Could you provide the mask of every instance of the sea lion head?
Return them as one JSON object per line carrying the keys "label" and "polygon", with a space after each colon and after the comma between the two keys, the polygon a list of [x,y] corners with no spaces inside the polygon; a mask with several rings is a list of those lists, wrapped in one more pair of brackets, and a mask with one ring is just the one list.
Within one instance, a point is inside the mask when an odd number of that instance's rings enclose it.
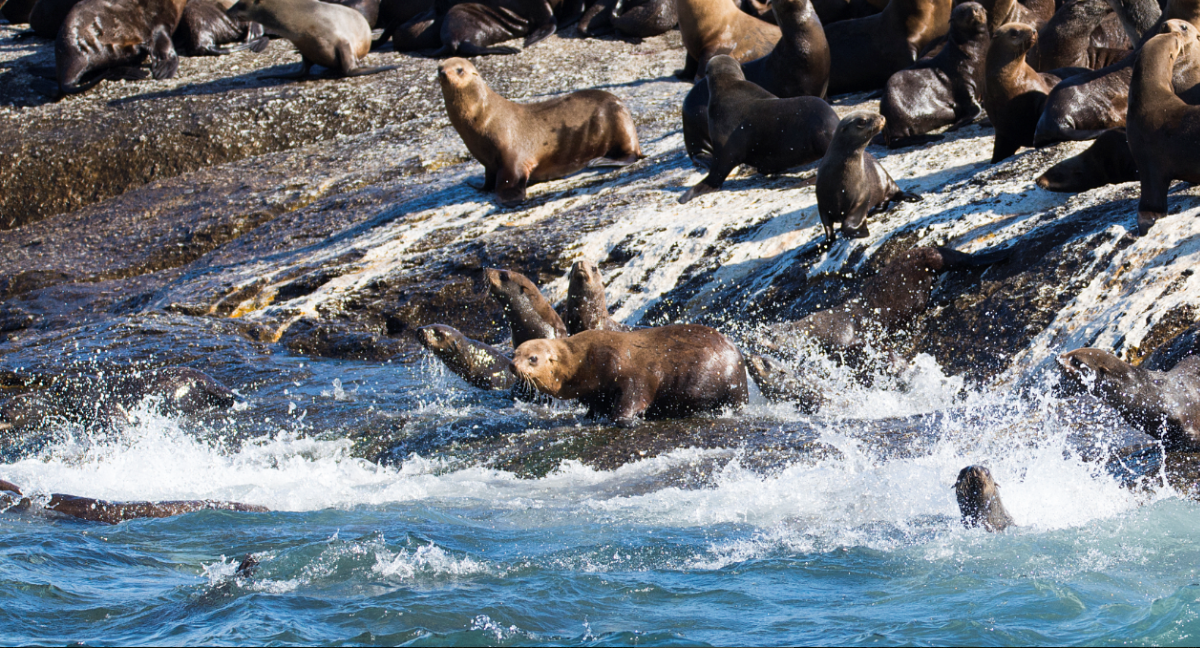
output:
{"label": "sea lion head", "polygon": [[834,140],[853,147],[864,146],[874,137],[882,131],[886,123],[885,119],[881,114],[864,111],[857,111],[847,116],[840,121],[834,135]]}
{"label": "sea lion head", "polygon": [[557,341],[544,339],[526,341],[516,349],[512,362],[512,369],[519,379],[533,384],[539,391],[557,397],[561,390],[565,373],[568,369],[563,365],[562,343]]}
{"label": "sea lion head", "polygon": [[992,528],[990,520],[993,514],[993,506],[1000,506],[997,485],[988,468],[978,465],[972,465],[962,469],[958,475],[954,487],[964,527],[972,528],[983,525],[990,530],[1001,530]]}
{"label": "sea lion head", "polygon": [[468,60],[456,57],[452,57],[441,62],[438,69],[438,77],[446,104],[452,115],[455,110],[463,110],[473,107],[481,108],[486,97],[487,87],[483,81],[476,67]]}
{"label": "sea lion head", "polygon": [[231,407],[241,399],[227,387],[201,371],[185,367],[171,367],[153,373],[146,380],[146,394],[161,397],[166,406],[176,411],[185,413],[213,409]]}
{"label": "sea lion head", "polygon": [[1079,391],[1085,391],[1107,398],[1119,397],[1123,400],[1138,392],[1141,382],[1139,372],[1136,368],[1106,351],[1092,348],[1084,348],[1061,354],[1057,359],[1062,375],[1069,385]]}
{"label": "sea lion head", "polygon": [[442,352],[456,352],[463,335],[454,327],[438,324],[417,328],[416,333],[418,342],[426,349],[438,354]]}
{"label": "sea lion head", "polygon": [[487,268],[484,272],[484,277],[492,296],[503,304],[511,303],[514,299],[532,299],[541,293],[527,277],[519,273],[501,269]]}
{"label": "sea lion head", "polygon": [[965,43],[988,34],[988,21],[987,10],[980,4],[976,2],[965,2],[956,6],[951,13],[951,21],[950,36],[951,40],[957,43]]}
{"label": "sea lion head", "polygon": [[1031,27],[1022,23],[1007,23],[999,28],[992,36],[987,58],[990,67],[1006,64],[1018,59],[1023,60],[1027,53],[1037,42],[1037,32]]}
{"label": "sea lion head", "polygon": [[1186,38],[1196,39],[1198,35],[1197,31],[1194,25],[1186,21],[1177,19],[1169,19],[1163,23],[1158,32],[1160,34],[1176,33]]}
{"label": "sea lion head", "polygon": [[706,68],[706,76],[714,81],[719,80],[744,80],[745,78],[741,65],[733,57],[723,54],[712,57],[709,61]]}
{"label": "sea lion head", "polygon": [[598,292],[603,297],[604,287],[598,266],[594,263],[586,260],[580,260],[573,264],[569,274],[568,300],[572,297],[580,298],[587,294]]}

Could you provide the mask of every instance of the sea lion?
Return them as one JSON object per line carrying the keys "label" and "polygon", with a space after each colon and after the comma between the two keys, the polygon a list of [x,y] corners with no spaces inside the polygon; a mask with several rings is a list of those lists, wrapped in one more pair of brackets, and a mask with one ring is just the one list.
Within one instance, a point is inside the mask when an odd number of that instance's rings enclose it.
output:
{"label": "sea lion", "polygon": [[41,38],[51,40],[56,38],[61,27],[69,13],[80,0],[38,0],[33,6],[28,20],[30,27],[35,35]]}
{"label": "sea lion", "polygon": [[730,0],[677,0],[677,15],[686,55],[684,67],[675,74],[683,80],[698,80],[705,72],[709,58],[718,54],[728,54],[743,63],[761,58],[771,52],[781,37],[781,31],[779,27],[749,15],[742,11]]}
{"label": "sea lion", "polygon": [[469,61],[458,57],[442,61],[438,74],[449,119],[471,153],[485,168],[484,191],[495,191],[499,203],[505,206],[517,205],[525,200],[527,184],[560,178],[591,166],[626,166],[643,157],[632,117],[620,99],[605,91],[585,90],[537,103],[521,104],[511,102],[492,91]]}
{"label": "sea lion", "polygon": [[841,232],[849,238],[863,238],[869,235],[865,222],[869,214],[884,210],[894,201],[921,201],[920,195],[901,190],[875,158],[865,150],[873,137],[881,132],[886,120],[877,114],[860,111],[849,115],[840,121],[827,151],[818,166],[816,184],[818,211],[825,231],[827,244],[831,245],[835,242],[834,223],[841,223]]}
{"label": "sea lion", "polygon": [[603,281],[598,267],[590,261],[580,260],[573,264],[569,274],[568,291],[564,309],[563,320],[569,336],[587,330],[633,331],[637,328],[614,321],[607,307]]}
{"label": "sea lion", "polygon": [[569,24],[583,12],[582,0],[486,0],[475,2],[463,2],[459,0],[437,0],[432,9],[415,17],[395,29],[392,36],[397,51],[424,50],[432,44],[440,44],[439,48],[426,54],[431,57],[478,56],[493,54],[516,54],[519,49],[494,44],[523,36],[525,49],[555,33],[559,24]]}
{"label": "sea lion", "polygon": [[1106,185],[1138,180],[1138,168],[1129,147],[1125,128],[1107,131],[1085,150],[1052,166],[1037,179],[1038,186],[1051,191],[1072,193],[1079,192]]}
{"label": "sea lion", "polygon": [[796,404],[802,413],[815,414],[827,401],[825,395],[813,380],[802,372],[798,372],[782,362],[771,357],[745,353],[746,366],[750,375],[764,397],[772,401],[789,402]]}
{"label": "sea lion", "polygon": [[747,404],[748,396],[745,366],[740,352],[724,335],[708,327],[697,325],[672,325],[630,332],[586,331],[562,340],[533,340],[519,345],[513,359],[514,370],[520,379],[530,382],[541,392],[559,399],[575,399],[587,406],[589,417],[606,417],[623,426],[633,426],[641,415],[648,419],[681,417]]}
{"label": "sea lion", "polygon": [[[264,51],[270,41],[264,34],[263,26],[257,23],[231,19],[226,13],[226,7],[216,0],[188,0],[181,19],[172,37],[176,51],[186,56],[217,56],[247,50],[258,53]],[[232,42],[237,45],[226,46]]]}
{"label": "sea lion", "polygon": [[0,508],[6,511],[15,509],[21,511],[40,508],[84,520],[112,524],[134,519],[170,517],[200,510],[228,510],[242,512],[270,512],[266,507],[224,501],[204,500],[148,502],[112,502],[64,494],[51,494],[48,501],[39,505],[34,499],[24,496],[20,488],[10,482],[0,479]]}
{"label": "sea lion", "polygon": [[537,287],[524,275],[512,271],[488,268],[484,270],[484,279],[492,297],[501,304],[512,335],[512,346],[516,348],[528,340],[547,338],[564,338],[569,335],[567,329],[559,316]]}
{"label": "sea lion", "polygon": [[1033,145],[1035,129],[1047,95],[1059,80],[1056,76],[1035,71],[1026,61],[1026,54],[1037,41],[1037,32],[1027,25],[1012,23],[1003,26],[993,35],[986,59],[986,79],[984,91],[984,107],[995,129],[992,163],[997,163],[1013,155],[1019,148]]}
{"label": "sea lion", "polygon": [[990,532],[1001,532],[1015,524],[1003,505],[998,492],[998,487],[987,467],[973,465],[962,469],[958,476],[954,487],[963,525],[968,529],[981,527]]}
{"label": "sea lion", "polygon": [[12,24],[20,24],[29,22],[30,15],[37,0],[9,0],[6,2],[0,2],[0,13]]}
{"label": "sea lion", "polygon": [[467,338],[455,328],[438,324],[417,328],[417,340],[426,349],[432,352],[446,367],[473,387],[486,390],[510,390],[517,381],[511,370],[511,361],[496,349],[484,343]]}
{"label": "sea lion", "polygon": [[813,5],[815,10],[823,24],[827,25],[835,22],[874,15],[879,13],[887,6],[887,0],[814,0]]}
{"label": "sea lion", "polygon": [[69,12],[58,34],[55,45],[57,76],[60,95],[82,93],[108,78],[144,78],[144,72],[136,68],[148,57],[153,78],[161,80],[173,77],[178,67],[178,58],[170,38],[181,18],[187,0],[83,0]]}
{"label": "sea lion", "polygon": [[1182,56],[1193,66],[1200,62],[1200,40],[1195,27],[1189,23],[1172,20],[1165,25],[1170,31],[1154,36],[1141,48],[1134,66],[1130,89],[1127,127],[1129,147],[1136,162],[1141,188],[1137,220],[1139,235],[1145,235],[1158,219],[1167,215],[1168,190],[1172,180],[1179,179],[1194,183],[1200,182],[1200,157],[1195,149],[1195,143],[1200,136],[1200,107],[1190,105],[1176,94],[1173,83],[1175,63]]}
{"label": "sea lion", "polygon": [[675,0],[599,0],[586,10],[576,26],[577,32],[584,35],[598,35],[614,29],[621,34],[637,38],[647,38],[665,33],[675,27],[678,23]]}
{"label": "sea lion", "polygon": [[882,89],[892,74],[913,64],[925,47],[948,32],[952,5],[951,0],[891,0],[883,11],[876,15],[833,23],[824,28],[830,53],[831,63],[828,92],[831,96],[850,92]]}
{"label": "sea lion", "polygon": [[1161,441],[1169,452],[1200,452],[1200,356],[1189,356],[1167,371],[1154,371],[1130,365],[1108,352],[1090,347],[1062,354],[1056,359],[1067,387],[1091,393],[1116,410],[1129,425]]}
{"label": "sea lion", "polygon": [[[742,70],[746,80],[779,98],[808,96],[824,98],[828,84],[830,63],[828,46],[822,25],[808,0],[775,0],[773,7],[782,36],[770,53],[763,57],[742,65]],[[710,97],[709,85],[706,79],[700,79],[685,97],[683,105],[683,131],[686,150],[693,161],[704,167],[711,165],[712,145],[708,130],[708,105]]]}
{"label": "sea lion", "polygon": [[709,59],[707,80],[711,89],[708,111],[709,132],[714,148],[713,164],[707,176],[683,195],[678,202],[685,203],[697,196],[719,190],[729,174],[741,164],[753,165],[761,174],[776,173],[821,159],[825,154],[838,126],[836,112],[823,100],[816,97],[799,97],[780,99],[745,79],[740,66],[731,56],[719,55]]}
{"label": "sea lion", "polygon": [[1112,10],[1105,0],[1069,0],[1039,31],[1036,45],[1030,49],[1026,57],[1027,62],[1039,73],[1060,68],[1079,67],[1098,69],[1120,61],[1129,53],[1124,50],[1097,48],[1091,44],[1092,35],[1100,26],[1105,17],[1112,14]]}
{"label": "sea lion", "polygon": [[379,22],[379,17],[381,8],[381,4],[380,0],[321,0],[353,9],[363,15],[370,27],[374,29]]}
{"label": "sea lion", "polygon": [[886,120],[883,135],[890,148],[904,146],[914,138],[944,126],[958,127],[974,121],[983,111],[981,104],[984,80],[984,61],[990,40],[985,9],[977,2],[965,2],[955,7],[951,15],[951,25],[946,46],[937,54],[892,75],[887,82],[880,105],[880,113]]}
{"label": "sea lion", "polygon": [[270,32],[291,41],[302,55],[301,68],[293,74],[278,77],[298,79],[307,77],[313,65],[320,65],[332,74],[347,77],[363,76],[395,69],[395,66],[363,66],[362,61],[371,49],[371,28],[362,13],[348,7],[314,0],[240,0],[225,12],[231,19],[258,22]]}

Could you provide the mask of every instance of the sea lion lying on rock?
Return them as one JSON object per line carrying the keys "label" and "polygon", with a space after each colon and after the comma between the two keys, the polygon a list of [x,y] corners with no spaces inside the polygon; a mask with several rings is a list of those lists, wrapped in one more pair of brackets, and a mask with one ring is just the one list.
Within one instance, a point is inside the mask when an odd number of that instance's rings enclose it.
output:
{"label": "sea lion lying on rock", "polygon": [[84,520],[110,524],[116,524],[128,520],[143,518],[164,518],[201,510],[228,510],[242,512],[269,512],[266,507],[232,502],[204,500],[149,502],[112,502],[64,494],[52,494],[44,504],[38,504],[31,498],[25,497],[18,486],[0,479],[0,510],[7,511],[15,510],[26,511],[36,507]]}
{"label": "sea lion lying on rock", "polygon": [[489,268],[484,270],[484,280],[492,297],[502,306],[512,337],[512,344],[515,349],[525,342],[533,339],[554,338],[564,338],[568,336],[567,328],[553,307],[536,286],[526,276],[513,271]]}
{"label": "sea lion lying on rock", "polygon": [[69,12],[58,34],[55,46],[58,89],[62,96],[85,92],[104,80],[117,78],[138,79],[145,78],[145,72],[138,68],[145,59],[150,59],[150,75],[159,80],[173,77],[178,67],[178,59],[171,38],[181,18],[187,0],[83,0]]}
{"label": "sea lion lying on rock", "polygon": [[265,36],[263,26],[254,22],[233,19],[226,14],[226,6],[216,0],[188,0],[180,22],[172,37],[176,50],[186,56],[217,56],[247,50],[258,53],[264,51],[270,40]]}
{"label": "sea lion lying on rock", "polygon": [[484,0],[473,2],[454,0],[437,0],[431,9],[418,15],[390,31],[397,51],[411,51],[438,48],[426,54],[431,57],[463,56],[468,57],[498,54],[516,54],[519,49],[494,44],[525,36],[524,47],[528,48],[555,33],[559,24],[568,24],[580,16],[584,4],[577,0]]}
{"label": "sea lion lying on rock", "polygon": [[1014,525],[1014,521],[1003,506],[998,491],[998,487],[987,467],[973,465],[962,469],[958,476],[954,487],[963,525],[968,529],[981,527],[990,532],[1001,532]]}
{"label": "sea lion lying on rock", "polygon": [[484,191],[495,191],[499,203],[505,206],[513,206],[525,201],[528,184],[561,178],[591,166],[626,166],[643,157],[633,120],[627,108],[616,96],[600,90],[584,90],[538,103],[516,104],[493,92],[482,79],[474,65],[461,57],[442,61],[438,72],[448,116],[470,152],[485,168]]}
{"label": "sea lion lying on rock", "polygon": [[529,382],[541,392],[559,399],[575,399],[588,406],[588,416],[609,418],[622,427],[635,425],[638,418],[677,418],[747,404],[748,396],[745,366],[740,352],[724,335],[708,327],[697,325],[673,325],[630,332],[586,331],[562,340],[532,340],[518,347],[513,359],[514,370],[519,378]]}
{"label": "sea lion lying on rock", "polygon": [[577,32],[583,35],[598,35],[614,29],[621,34],[638,38],[646,38],[662,34],[674,28],[678,23],[675,0],[599,0],[586,10],[576,26]]}
{"label": "sea lion lying on rock", "polygon": [[1037,185],[1050,191],[1071,193],[1084,191],[1109,184],[1137,181],[1138,177],[1137,165],[1129,148],[1126,129],[1121,128],[1107,131],[1085,150],[1052,166],[1036,180]]}

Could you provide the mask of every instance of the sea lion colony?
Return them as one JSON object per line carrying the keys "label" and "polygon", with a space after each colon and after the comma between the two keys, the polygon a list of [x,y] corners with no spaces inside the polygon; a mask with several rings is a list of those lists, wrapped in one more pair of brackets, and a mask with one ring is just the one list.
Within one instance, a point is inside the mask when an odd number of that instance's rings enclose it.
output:
{"label": "sea lion colony", "polygon": [[[679,78],[696,84],[681,106],[687,155],[710,174],[682,196],[680,203],[720,189],[727,174],[742,164],[770,174],[816,162],[818,208],[830,246],[836,243],[835,223],[847,239],[865,236],[869,216],[896,201],[921,199],[897,186],[865,146],[873,142],[901,148],[938,139],[934,131],[988,120],[995,130],[994,163],[1024,148],[1070,139],[1097,139],[1095,146],[1045,171],[1036,183],[1044,189],[1069,192],[1140,178],[1143,193],[1135,220],[1143,236],[1166,211],[1171,180],[1200,181],[1200,94],[1200,0],[1082,0],[1014,2],[775,0],[772,6],[726,0],[571,0],[484,0],[480,2],[260,0],[9,0],[2,9],[10,23],[29,22],[32,36],[56,39],[58,97],[83,92],[108,79],[168,78],[178,71],[178,55],[216,55],[243,50],[262,51],[267,35],[289,39],[302,54],[301,78],[316,64],[337,77],[382,73],[392,68],[366,65],[370,50],[391,40],[395,49],[437,57],[512,54],[519,50],[497,44],[524,36],[525,48],[576,22],[580,33],[658,34],[678,24],[687,54]],[[511,327],[512,351],[499,350],[435,322],[416,331],[416,340],[470,385],[530,399],[538,392],[586,404],[589,415],[632,426],[642,417],[679,417],[740,407],[748,401],[747,373],[767,398],[795,402],[804,412],[818,412],[826,397],[801,368],[770,356],[796,335],[808,337],[849,364],[868,337],[884,341],[927,304],[931,284],[941,272],[1003,261],[1003,254],[966,255],[946,248],[917,248],[886,268],[851,301],[737,344],[710,327],[679,324],[640,330],[611,318],[599,269],[588,261],[576,262],[562,318],[531,281],[513,271],[488,269],[483,277]],[[589,88],[535,104],[516,104],[495,93],[467,59],[443,60],[438,74],[451,123],[486,171],[483,189],[507,207],[524,201],[526,186],[593,167],[636,164],[643,156],[630,112],[616,96]],[[1103,351],[1083,348],[1060,357],[1063,381],[1093,393],[1172,452],[1200,449],[1200,363],[1188,359],[1160,372],[1132,366]],[[999,531],[1012,524],[986,467],[970,466],[959,475],[956,488],[964,524]],[[45,508],[101,521],[243,506],[220,502],[109,504],[56,495]],[[13,430],[44,409],[71,410],[80,397],[50,392],[5,403],[0,431]],[[831,95],[860,90],[880,92],[882,114],[855,113],[838,122],[826,99]],[[28,507],[17,486],[2,482],[15,504]]]}

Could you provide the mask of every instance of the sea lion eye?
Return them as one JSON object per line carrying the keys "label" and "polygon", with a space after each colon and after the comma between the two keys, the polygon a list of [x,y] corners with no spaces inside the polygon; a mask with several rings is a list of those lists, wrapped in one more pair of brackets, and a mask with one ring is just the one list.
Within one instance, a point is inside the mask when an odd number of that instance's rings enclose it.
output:
{"label": "sea lion eye", "polygon": [[459,74],[463,74],[464,70],[464,68],[460,66],[458,67],[457,68],[457,73]]}
{"label": "sea lion eye", "polygon": [[535,356],[530,356],[529,361],[529,365],[533,366],[537,365],[538,361],[538,356],[534,355]]}

